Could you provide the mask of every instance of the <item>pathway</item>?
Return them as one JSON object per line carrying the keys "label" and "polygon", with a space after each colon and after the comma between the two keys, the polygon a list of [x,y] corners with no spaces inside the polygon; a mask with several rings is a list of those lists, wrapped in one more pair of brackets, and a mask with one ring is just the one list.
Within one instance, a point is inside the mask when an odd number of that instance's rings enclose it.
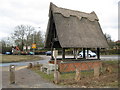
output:
{"label": "pathway", "polygon": [[4,67],[2,70],[2,88],[64,88],[66,87],[56,85],[47,81],[42,78],[36,73],[28,69],[24,66],[22,67],[17,67],[16,70],[16,74],[15,72],[16,78],[16,83],[14,84],[9,84],[9,74],[8,67]]}

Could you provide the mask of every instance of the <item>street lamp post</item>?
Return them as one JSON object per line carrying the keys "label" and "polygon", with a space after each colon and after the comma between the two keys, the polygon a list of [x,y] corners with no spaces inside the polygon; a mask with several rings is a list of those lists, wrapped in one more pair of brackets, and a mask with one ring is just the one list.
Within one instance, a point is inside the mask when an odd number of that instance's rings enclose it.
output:
{"label": "street lamp post", "polygon": [[[35,32],[33,30],[33,45],[32,43],[33,52],[35,55],[35,50],[36,46],[35,41],[35,35],[34,37]],[[41,28],[39,27],[34,27],[37,28]]]}
{"label": "street lamp post", "polygon": [[[33,34],[33,45],[35,43],[34,38],[34,31]],[[33,47],[33,56],[35,53],[35,49]]]}

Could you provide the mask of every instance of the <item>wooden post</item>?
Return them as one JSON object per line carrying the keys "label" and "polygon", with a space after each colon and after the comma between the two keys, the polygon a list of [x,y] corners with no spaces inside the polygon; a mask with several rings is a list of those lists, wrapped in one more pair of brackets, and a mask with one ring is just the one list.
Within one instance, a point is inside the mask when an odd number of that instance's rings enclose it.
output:
{"label": "wooden post", "polygon": [[28,64],[28,69],[33,67],[33,64],[31,63]]}
{"label": "wooden post", "polygon": [[62,60],[66,59],[65,58],[65,48],[62,48]]}
{"label": "wooden post", "polygon": [[89,57],[89,48],[87,48],[87,60]]}
{"label": "wooden post", "polygon": [[99,61],[100,57],[100,48],[97,48],[97,58]]}
{"label": "wooden post", "polygon": [[83,48],[83,58],[86,59],[85,52],[85,48]]}
{"label": "wooden post", "polygon": [[75,47],[73,51],[74,57],[75,59]]}
{"label": "wooden post", "polygon": [[58,50],[54,50],[56,49],[54,47],[53,56],[55,59],[54,63],[55,61],[54,65],[55,64],[54,77],[54,83],[57,84],[59,83],[59,72],[57,70],[57,59],[56,59],[58,54]]}
{"label": "wooden post", "polygon": [[53,42],[50,43],[52,43],[51,48],[51,60],[54,60],[53,55]]}
{"label": "wooden post", "polygon": [[78,50],[79,49],[75,48],[75,58],[77,61],[78,57],[77,58],[78,55]]}
{"label": "wooden post", "polygon": [[79,81],[81,78],[81,70],[77,68],[76,69],[75,81]]}
{"label": "wooden post", "polygon": [[9,72],[10,70],[10,84],[15,84],[15,66],[14,65],[10,65]]}
{"label": "wooden post", "polygon": [[97,66],[95,67],[94,68],[94,77],[98,78],[100,74],[100,68],[101,67]]}

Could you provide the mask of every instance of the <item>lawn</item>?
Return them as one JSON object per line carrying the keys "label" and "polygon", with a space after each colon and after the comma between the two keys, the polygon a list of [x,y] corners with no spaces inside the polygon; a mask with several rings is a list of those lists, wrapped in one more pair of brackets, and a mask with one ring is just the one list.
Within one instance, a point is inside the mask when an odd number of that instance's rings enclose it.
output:
{"label": "lawn", "polygon": [[31,55],[0,55],[0,58],[2,58],[2,60],[0,60],[0,64],[1,62],[4,63],[16,62],[27,61],[35,60],[39,60],[43,59],[39,56]]}
{"label": "lawn", "polygon": [[[114,60],[110,61],[103,61],[103,68],[102,68],[104,71],[100,77],[98,78],[94,78],[94,74],[93,74],[94,72],[93,71],[87,72],[81,72],[82,77],[80,81],[76,82],[74,79],[75,77],[75,73],[65,73],[60,75],[60,81],[59,85],[64,85],[70,87],[76,87],[78,88],[84,86],[90,88],[88,87],[97,88],[108,87],[117,88],[118,86],[118,82],[119,84],[118,79],[118,62],[117,60]],[[47,80],[52,81],[54,80],[53,74],[48,75],[42,72],[39,71],[41,70],[31,69],[37,73],[42,77]],[[112,73],[110,73],[106,72],[105,69],[107,66],[111,66],[112,68]]]}

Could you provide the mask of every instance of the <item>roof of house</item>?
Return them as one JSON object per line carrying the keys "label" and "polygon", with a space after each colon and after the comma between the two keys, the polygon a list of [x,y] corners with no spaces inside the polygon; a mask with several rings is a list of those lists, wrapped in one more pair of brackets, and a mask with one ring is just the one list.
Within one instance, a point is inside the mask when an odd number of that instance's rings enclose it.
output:
{"label": "roof of house", "polygon": [[45,46],[46,48],[50,48],[51,46],[51,42],[52,38],[53,30],[56,30],[57,37],[59,41],[60,46],[63,48],[107,48],[108,46],[107,40],[106,39],[104,35],[100,26],[99,22],[98,22],[99,20],[95,12],[88,13],[72,10],[67,9],[58,7],[52,3],[50,3],[49,18],[47,30],[46,35],[45,42]]}

